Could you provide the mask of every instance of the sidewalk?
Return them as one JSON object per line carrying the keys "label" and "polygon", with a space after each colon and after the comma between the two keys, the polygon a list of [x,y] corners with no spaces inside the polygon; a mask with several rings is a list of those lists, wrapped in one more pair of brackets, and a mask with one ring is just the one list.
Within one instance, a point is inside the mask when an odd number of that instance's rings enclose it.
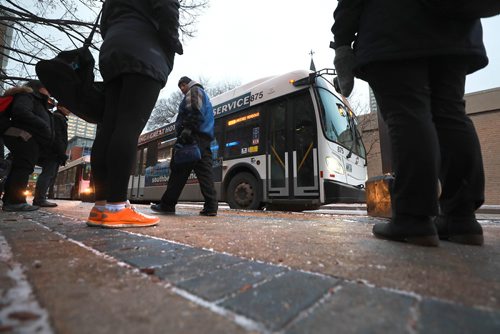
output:
{"label": "sidewalk", "polygon": [[[253,212],[222,210],[217,217],[199,217],[194,206],[181,206],[177,216],[164,216],[158,227],[148,229],[110,230],[86,227],[82,220],[89,211],[89,204],[59,201],[58,208],[26,214],[0,213],[0,332],[32,333],[36,327],[47,333],[361,333],[500,333],[500,216],[481,220],[485,233],[486,243],[484,247],[465,246],[442,242],[439,248],[426,248],[374,239],[370,232],[375,219],[361,215],[329,215],[322,213]],[[139,206],[140,210],[148,212],[147,206]]]}

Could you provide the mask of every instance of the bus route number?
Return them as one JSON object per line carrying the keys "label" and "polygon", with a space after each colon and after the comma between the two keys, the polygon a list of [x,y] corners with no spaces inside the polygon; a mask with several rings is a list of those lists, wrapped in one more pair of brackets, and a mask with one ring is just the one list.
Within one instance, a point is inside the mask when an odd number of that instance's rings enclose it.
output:
{"label": "bus route number", "polygon": [[254,94],[250,96],[250,102],[256,101],[256,100],[264,98],[263,97],[263,91],[261,91],[259,92]]}

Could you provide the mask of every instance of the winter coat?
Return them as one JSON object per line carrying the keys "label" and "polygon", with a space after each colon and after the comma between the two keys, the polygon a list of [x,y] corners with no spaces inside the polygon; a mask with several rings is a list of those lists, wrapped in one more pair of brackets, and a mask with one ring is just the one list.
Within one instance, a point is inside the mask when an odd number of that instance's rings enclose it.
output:
{"label": "winter coat", "polygon": [[53,122],[54,128],[54,137],[53,144],[49,147],[44,148],[41,153],[40,162],[47,160],[54,161],[58,162],[60,165],[64,165],[68,158],[66,151],[68,143],[68,135],[67,131],[68,125],[67,126],[68,119],[65,115],[58,110],[56,110],[52,115]]}
{"label": "winter coat", "polygon": [[38,92],[34,92],[31,88],[23,86],[21,87],[15,87],[10,89],[5,92],[4,96],[13,95],[14,99],[10,107],[11,115],[11,127],[23,130],[32,135],[33,137],[41,147],[51,145],[54,137],[52,118],[50,113],[48,110],[48,97]]}
{"label": "winter coat", "polygon": [[106,0],[103,6],[103,11],[101,21],[101,33],[103,37],[103,43],[100,50],[99,63],[102,76],[105,82],[111,81],[118,76],[125,73],[143,74],[161,82],[164,86],[173,67],[175,53],[182,54],[182,46],[179,40],[178,28],[179,24],[179,1],[173,0]]}
{"label": "winter coat", "polygon": [[213,108],[208,96],[201,85],[195,81],[191,81],[188,85],[189,89],[179,106],[179,110],[176,122],[176,126],[177,136],[179,136],[184,128],[190,129],[195,136],[201,134],[207,136],[210,140],[214,140],[214,123]]}
{"label": "winter coat", "polygon": [[345,45],[352,45],[353,41],[357,64],[355,72],[359,77],[363,79],[363,66],[370,63],[382,61],[408,59],[435,56],[463,56],[464,61],[469,65],[468,74],[486,66],[488,62],[482,38],[482,28],[480,20],[466,20],[441,16],[425,9],[419,0],[339,0],[334,16],[335,21],[332,30],[334,37],[334,48]]}

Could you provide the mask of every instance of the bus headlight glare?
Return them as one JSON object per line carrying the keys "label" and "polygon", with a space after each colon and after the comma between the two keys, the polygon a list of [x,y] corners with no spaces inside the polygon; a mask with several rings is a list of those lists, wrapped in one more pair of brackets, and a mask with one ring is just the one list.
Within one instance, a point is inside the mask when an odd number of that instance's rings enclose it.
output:
{"label": "bus headlight glare", "polygon": [[327,156],[325,160],[326,161],[326,165],[329,172],[337,174],[345,174],[345,171],[342,165],[342,162],[336,157]]}
{"label": "bus headlight glare", "polygon": [[83,193],[88,194],[92,193],[92,189],[90,188],[85,188],[87,189],[83,190]]}

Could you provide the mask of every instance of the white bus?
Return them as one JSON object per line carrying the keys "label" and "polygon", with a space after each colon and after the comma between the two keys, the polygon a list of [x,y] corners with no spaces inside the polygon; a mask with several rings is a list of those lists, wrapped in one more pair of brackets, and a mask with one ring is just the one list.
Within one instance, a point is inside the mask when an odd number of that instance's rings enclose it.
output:
{"label": "white bus", "polygon": [[[214,179],[219,201],[227,202],[231,208],[246,209],[259,209],[265,205],[299,209],[314,208],[324,204],[338,202],[349,203],[365,201],[364,186],[367,177],[366,154],[353,114],[335,91],[328,75],[333,75],[335,71],[326,69],[317,72],[297,71],[253,81],[211,99],[215,118],[215,138],[212,145]],[[171,151],[175,141],[175,124],[171,123],[141,136],[138,143],[137,162],[129,181],[129,199],[136,201],[159,201],[168,182]],[[180,201],[204,201],[197,180],[193,172],[180,197]]]}

